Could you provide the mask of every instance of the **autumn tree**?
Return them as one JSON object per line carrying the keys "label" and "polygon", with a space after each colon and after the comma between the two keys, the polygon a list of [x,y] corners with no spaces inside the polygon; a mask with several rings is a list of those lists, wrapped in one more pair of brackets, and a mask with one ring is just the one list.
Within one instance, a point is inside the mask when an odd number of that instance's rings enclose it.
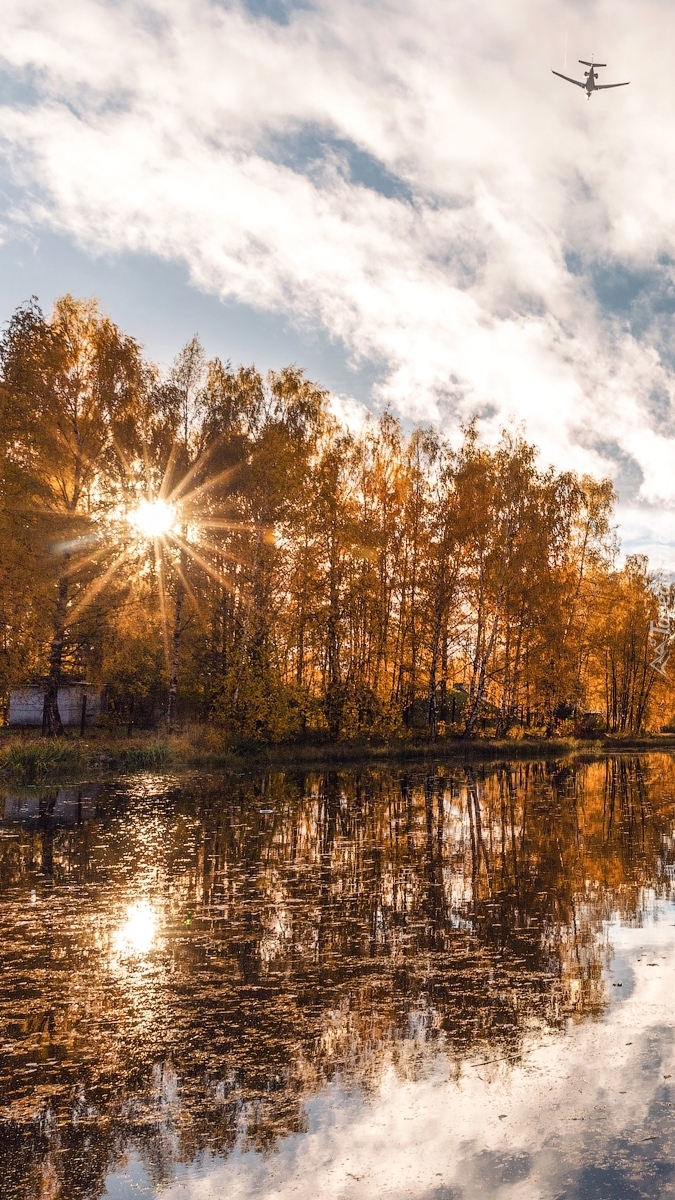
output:
{"label": "autumn tree", "polygon": [[607,728],[612,733],[637,733],[642,730],[647,716],[650,698],[659,678],[649,664],[653,656],[649,635],[649,621],[656,618],[657,608],[646,556],[633,555],[628,557],[622,570],[608,573],[597,596],[597,607],[593,624],[595,635],[594,655],[598,669],[596,694],[601,693]]}
{"label": "autumn tree", "polygon": [[75,610],[79,584],[75,582],[81,539],[92,533],[92,516],[107,503],[107,480],[118,475],[135,433],[134,410],[144,383],[143,364],[136,341],[122,334],[95,304],[65,296],[56,305],[48,321],[34,301],[15,312],[0,343],[0,422],[11,433],[5,461],[21,473],[21,501],[34,515],[37,536],[43,541],[42,568],[48,575],[51,630],[43,728],[50,735],[63,732],[57,703],[66,635]]}

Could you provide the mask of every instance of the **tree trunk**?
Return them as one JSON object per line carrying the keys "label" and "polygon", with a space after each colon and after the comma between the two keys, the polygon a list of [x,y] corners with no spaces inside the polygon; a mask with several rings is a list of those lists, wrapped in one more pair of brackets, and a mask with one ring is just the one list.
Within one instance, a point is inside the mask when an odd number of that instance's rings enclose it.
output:
{"label": "tree trunk", "polygon": [[177,716],[177,700],[180,647],[182,632],[182,610],[184,599],[184,589],[182,583],[179,579],[176,584],[175,603],[175,614],[170,667],[169,694],[167,717],[167,724],[170,731],[175,724]]}
{"label": "tree trunk", "polygon": [[58,693],[60,684],[68,599],[68,579],[65,574],[59,581],[57,601],[54,615],[53,636],[50,650],[49,677],[44,701],[42,731],[44,737],[62,736],[64,732],[58,706]]}
{"label": "tree trunk", "polygon": [[481,658],[479,671],[478,682],[475,692],[473,701],[462,737],[467,738],[472,736],[482,702],[485,694],[487,682],[487,667],[493,651],[499,620],[502,595],[500,589],[490,637],[486,648]]}
{"label": "tree trunk", "polygon": [[[427,714],[430,736],[432,741],[437,740],[438,726],[438,717],[436,691],[437,687],[437,671],[443,616],[443,601],[439,596],[436,606],[431,652],[431,661],[429,673],[429,680]],[[439,586],[439,593],[444,584],[443,579]]]}

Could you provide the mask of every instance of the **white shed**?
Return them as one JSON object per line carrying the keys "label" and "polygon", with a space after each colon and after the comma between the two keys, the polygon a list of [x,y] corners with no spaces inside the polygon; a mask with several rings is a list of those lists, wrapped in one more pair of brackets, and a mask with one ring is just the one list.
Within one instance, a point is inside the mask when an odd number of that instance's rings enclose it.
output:
{"label": "white shed", "polygon": [[[81,723],[83,699],[86,695],[86,707],[85,722],[87,726],[95,725],[102,711],[102,692],[87,683],[64,683],[58,690],[58,704],[61,720],[64,726],[77,726]],[[44,700],[47,687],[43,684],[36,684],[10,690],[9,725],[17,727],[42,727]]]}

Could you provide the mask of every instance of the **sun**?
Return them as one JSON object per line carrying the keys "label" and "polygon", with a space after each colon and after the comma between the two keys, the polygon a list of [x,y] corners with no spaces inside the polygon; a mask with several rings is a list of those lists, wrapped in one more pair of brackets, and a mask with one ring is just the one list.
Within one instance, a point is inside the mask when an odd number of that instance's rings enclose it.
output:
{"label": "sun", "polygon": [[167,534],[175,527],[177,520],[177,515],[175,507],[162,499],[151,500],[143,499],[128,515],[128,521],[140,534],[150,539],[157,539]]}
{"label": "sun", "polygon": [[227,518],[221,508],[214,508],[213,489],[225,482],[233,472],[233,468],[207,476],[202,469],[209,454],[197,459],[171,491],[170,485],[175,455],[171,456],[162,480],[153,477],[147,462],[135,461],[123,464],[128,486],[121,485],[114,504],[107,510],[107,519],[101,519],[98,531],[69,544],[70,550],[80,549],[82,554],[71,568],[72,575],[88,564],[96,564],[112,549],[112,558],[82,592],[69,613],[70,623],[77,619],[120,570],[135,562],[142,574],[146,571],[153,556],[166,661],[170,660],[167,590],[175,581],[181,601],[184,596],[202,620],[199,602],[189,579],[188,562],[222,588],[232,587],[222,563],[223,557],[236,558],[221,540],[220,531],[251,530],[247,523]]}

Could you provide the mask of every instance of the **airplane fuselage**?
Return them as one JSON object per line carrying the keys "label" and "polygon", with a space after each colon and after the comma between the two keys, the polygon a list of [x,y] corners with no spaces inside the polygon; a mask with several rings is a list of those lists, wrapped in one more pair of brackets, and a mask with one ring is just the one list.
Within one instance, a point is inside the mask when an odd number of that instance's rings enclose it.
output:
{"label": "airplane fuselage", "polygon": [[601,63],[595,64],[592,58],[591,61],[583,60],[578,61],[589,69],[585,73],[585,81],[583,82],[566,75],[553,69],[553,74],[583,89],[588,99],[595,90],[604,90],[627,86],[627,82],[604,84],[598,84],[597,68],[606,67],[607,64]]}

